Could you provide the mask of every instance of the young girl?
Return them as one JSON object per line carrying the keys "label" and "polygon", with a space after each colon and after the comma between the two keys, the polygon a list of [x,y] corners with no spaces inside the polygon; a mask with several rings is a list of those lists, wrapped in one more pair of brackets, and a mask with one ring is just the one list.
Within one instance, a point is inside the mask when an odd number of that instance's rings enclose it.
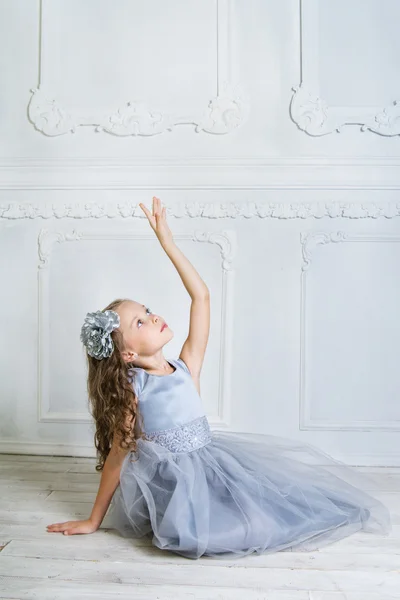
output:
{"label": "young girl", "polygon": [[[384,534],[391,530],[389,511],[382,503],[354,484],[356,472],[313,446],[275,436],[216,431],[210,431],[200,397],[200,375],[209,334],[210,311],[209,291],[197,272],[175,244],[159,199],[153,197],[153,213],[140,204],[162,247],[176,268],[191,299],[189,333],[178,358],[167,360],[163,355],[163,348],[174,335],[163,318],[151,312],[148,306],[131,300],[115,300],[102,311],[87,314],[80,337],[87,349],[88,371],[88,392],[96,425],[95,443],[100,463],[95,469],[102,472],[99,490],[90,517],[86,520],[52,524],[47,531],[68,534],[94,533],[99,527],[112,501],[111,513],[116,529],[125,536],[138,537],[151,533],[153,545],[191,558],[269,552],[287,549],[312,550],[361,530]],[[328,469],[341,466],[341,478]],[[245,403],[251,410],[251,398]]]}

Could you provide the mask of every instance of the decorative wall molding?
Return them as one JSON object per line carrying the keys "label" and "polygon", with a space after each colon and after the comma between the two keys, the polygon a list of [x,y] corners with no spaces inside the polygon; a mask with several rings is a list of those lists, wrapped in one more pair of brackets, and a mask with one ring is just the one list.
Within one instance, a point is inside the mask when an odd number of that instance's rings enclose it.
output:
{"label": "decorative wall molding", "polygon": [[[217,219],[228,218],[232,219],[241,218],[249,219],[254,218],[302,219],[327,217],[334,218],[347,218],[351,219],[380,218],[392,219],[400,216],[400,200],[396,202],[316,202],[289,203],[269,202],[230,202],[226,203],[216,202],[200,202],[178,203],[166,207],[168,216],[178,218],[198,218]],[[16,203],[0,204],[0,219],[12,220],[25,219],[57,219],[70,218],[79,219],[146,218],[138,203],[111,201],[109,202],[93,202],[81,203],[77,202],[59,203]]]}
{"label": "decorative wall molding", "polygon": [[[76,457],[96,459],[96,452],[94,444],[88,445],[83,445],[78,443],[68,442],[63,443],[35,441],[14,439],[0,439],[0,454],[16,454],[20,455],[55,456],[71,457],[71,462]],[[400,452],[372,453],[358,453],[338,451],[334,453],[329,449],[330,454],[349,465],[371,467],[369,466],[396,467],[400,467]]]}
{"label": "decorative wall molding", "polygon": [[366,109],[359,109],[358,116],[354,115],[354,107],[329,107],[325,100],[314,93],[310,87],[302,83],[292,88],[294,92],[290,106],[290,113],[293,120],[301,130],[312,136],[320,136],[335,132],[340,133],[343,126],[358,124],[362,132],[367,130],[385,136],[391,136],[400,135],[400,101],[395,100],[392,105],[387,107],[370,109],[368,114],[364,114]]}
{"label": "decorative wall molding", "polygon": [[68,156],[58,157],[18,156],[12,157],[0,156],[0,169],[12,168],[17,169],[69,169],[95,169],[100,170],[122,168],[133,169],[137,167],[150,167],[154,169],[159,167],[184,169],[201,167],[212,168],[230,168],[234,169],[250,167],[293,167],[305,168],[326,167],[349,167],[353,168],[366,167],[400,167],[400,155],[386,156],[313,156],[223,156],[219,157],[201,156],[152,156],[121,157],[109,156]]}
{"label": "decorative wall molding", "polygon": [[345,125],[361,124],[361,131],[370,131],[385,136],[391,136],[400,135],[400,100],[395,100],[387,107],[345,106],[329,106],[319,91],[319,66],[318,62],[319,50],[319,25],[318,12],[320,8],[320,0],[299,0],[300,6],[301,72],[301,84],[292,88],[294,92],[290,105],[290,113],[293,120],[301,130],[312,136],[320,136],[335,132],[340,132]]}
{"label": "decorative wall molding", "polygon": [[300,236],[303,260],[301,271],[301,305],[300,340],[300,373],[299,428],[303,430],[375,431],[400,431],[400,421],[391,420],[373,421],[355,420],[351,421],[312,419],[310,398],[307,391],[306,364],[307,329],[307,274],[310,268],[313,254],[319,246],[332,243],[381,242],[400,243],[400,235],[349,234],[343,231],[329,232],[301,232]]}
{"label": "decorative wall molding", "polygon": [[46,30],[50,25],[46,10],[50,0],[40,0],[40,40],[39,67],[40,79],[38,87],[31,90],[32,96],[28,106],[28,116],[35,129],[48,136],[57,136],[76,132],[79,126],[94,126],[96,132],[104,132],[117,136],[152,136],[173,130],[175,126],[184,124],[195,125],[195,132],[204,132],[214,134],[227,134],[242,125],[249,116],[249,103],[239,85],[232,82],[230,78],[231,18],[232,1],[228,0],[216,0],[217,12],[217,83],[216,96],[210,100],[208,106],[201,115],[180,115],[168,114],[150,107],[143,102],[128,101],[125,105],[108,114],[99,115],[95,113],[88,115],[70,111],[59,103],[55,97],[55,91],[47,86],[46,71],[46,57],[50,50],[45,42]]}
{"label": "decorative wall molding", "polygon": [[215,98],[210,101],[207,108],[201,116],[181,116],[152,111],[143,103],[127,102],[126,106],[117,109],[114,113],[100,117],[68,113],[56,100],[51,98],[51,92],[43,85],[31,90],[32,96],[28,106],[29,119],[37,130],[48,136],[57,136],[69,133],[75,133],[80,126],[94,126],[96,132],[103,132],[118,136],[152,136],[171,131],[178,125],[186,124],[195,126],[195,133],[203,132],[214,134],[227,134],[244,123],[248,115],[248,103],[238,85],[234,87],[227,82],[223,82],[218,86],[221,90]]}
{"label": "decorative wall molding", "polygon": [[220,158],[198,157],[187,158],[159,157],[136,159],[108,157],[50,158],[0,158],[0,191],[29,190],[105,190],[150,190],[152,195],[158,190],[186,190],[234,190],[325,190],[330,192],[336,190],[400,190],[400,157],[341,158],[315,157],[271,158],[255,157]]}
{"label": "decorative wall molding", "polygon": [[[55,243],[76,242],[83,240],[95,241],[122,240],[132,241],[143,240],[153,240],[154,236],[150,233],[142,234],[118,232],[86,232],[74,230],[70,232],[66,232],[42,229],[38,237],[38,252],[40,262],[38,266],[38,372],[38,422],[76,423],[91,423],[92,419],[89,413],[67,412],[52,411],[50,404],[49,383],[49,273],[52,250]],[[219,380],[216,413],[209,416],[210,424],[221,428],[228,427],[230,422],[230,413],[231,391],[230,385],[232,356],[231,352],[234,302],[234,278],[233,261],[236,251],[236,235],[234,231],[207,232],[195,230],[192,234],[175,234],[175,239],[215,244],[219,247],[221,255],[222,283],[221,331],[221,340],[219,360]]]}

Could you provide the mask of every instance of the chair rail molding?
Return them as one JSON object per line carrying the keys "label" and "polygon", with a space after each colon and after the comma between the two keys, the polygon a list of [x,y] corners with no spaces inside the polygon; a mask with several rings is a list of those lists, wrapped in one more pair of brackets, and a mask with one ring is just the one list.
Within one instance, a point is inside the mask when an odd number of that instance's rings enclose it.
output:
{"label": "chair rail molding", "polygon": [[[69,232],[41,229],[38,238],[38,252],[40,261],[38,267],[38,340],[37,367],[38,371],[37,408],[39,422],[78,423],[92,423],[91,414],[84,412],[60,412],[51,410],[49,388],[49,334],[50,330],[49,315],[49,280],[52,249],[55,243],[76,242],[83,240],[95,241],[104,240],[151,241],[155,238],[151,233],[111,232],[86,232],[74,230]],[[232,230],[209,232],[196,230],[192,233],[179,233],[174,236],[177,240],[215,244],[220,249],[222,277],[222,304],[220,312],[221,342],[219,350],[219,374],[215,413],[208,416],[211,425],[226,428],[230,425],[231,381],[233,315],[234,305],[234,259],[236,252],[236,233]]]}
{"label": "chair rail molding", "polygon": [[301,61],[301,83],[292,88],[293,93],[290,104],[290,116],[299,128],[311,136],[321,136],[340,131],[346,125],[361,125],[360,131],[368,130],[383,136],[391,136],[400,135],[400,101],[395,99],[392,104],[385,107],[367,106],[367,99],[363,106],[329,106],[325,99],[319,93],[319,27],[318,12],[320,8],[320,0],[299,0],[300,17]]}
{"label": "chair rail molding", "polygon": [[[273,200],[272,193],[282,189],[286,193],[296,190],[317,190],[322,194],[318,201],[329,200],[336,190],[349,191],[362,190],[367,193],[361,199],[372,200],[370,191],[400,191],[400,157],[393,156],[349,157],[319,157],[315,156],[281,157],[246,156],[240,157],[185,157],[181,156],[135,157],[81,157],[0,157],[0,206],[7,198],[5,192],[20,190],[47,190],[58,191],[68,190],[135,191],[143,193],[149,189],[151,194],[167,190],[188,192],[193,190],[210,191],[241,191],[245,194],[264,191],[265,195],[256,199],[262,203]],[[305,198],[292,197],[297,203]],[[239,200],[231,195],[228,200]],[[240,197],[242,202],[250,198]]]}
{"label": "chair rail molding", "polygon": [[32,95],[28,105],[28,116],[35,129],[47,136],[57,136],[76,132],[80,126],[93,126],[96,132],[103,132],[117,136],[152,136],[173,130],[178,124],[194,125],[196,133],[203,132],[213,134],[227,134],[239,127],[247,120],[249,113],[249,100],[241,85],[231,80],[231,50],[232,36],[231,20],[232,2],[228,0],[216,0],[217,38],[217,77],[216,96],[210,100],[202,114],[175,115],[147,106],[145,102],[127,101],[125,105],[108,114],[100,114],[97,110],[90,114],[80,114],[61,105],[56,98],[56,89],[47,85],[46,70],[46,63],[52,50],[47,45],[46,32],[51,25],[47,12],[51,0],[40,0],[39,23],[39,71],[38,86],[30,90]]}

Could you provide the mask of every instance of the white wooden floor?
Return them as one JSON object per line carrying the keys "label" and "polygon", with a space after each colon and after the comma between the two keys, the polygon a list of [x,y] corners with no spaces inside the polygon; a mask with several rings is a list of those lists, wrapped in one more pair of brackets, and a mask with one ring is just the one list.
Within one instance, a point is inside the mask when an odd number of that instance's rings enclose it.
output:
{"label": "white wooden floor", "polygon": [[372,493],[385,502],[392,512],[393,532],[388,537],[359,533],[317,552],[286,552],[228,560],[205,558],[194,561],[154,548],[148,540],[136,541],[121,537],[117,532],[107,528],[107,515],[100,530],[90,535],[67,536],[46,532],[46,525],[55,522],[85,518],[89,515],[96,493],[100,476],[94,469],[94,459],[16,455],[0,455],[0,599],[73,600],[92,598],[99,600],[123,598],[134,600],[340,600],[387,600],[400,599],[400,468],[359,468],[370,475]]}

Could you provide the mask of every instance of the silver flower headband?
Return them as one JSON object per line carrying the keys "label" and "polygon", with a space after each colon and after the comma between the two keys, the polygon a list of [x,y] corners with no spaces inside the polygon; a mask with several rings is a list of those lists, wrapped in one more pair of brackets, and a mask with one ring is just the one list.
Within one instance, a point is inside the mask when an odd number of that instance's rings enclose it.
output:
{"label": "silver flower headband", "polygon": [[107,310],[87,313],[84,323],[81,329],[80,339],[86,347],[89,355],[99,360],[109,357],[112,353],[114,349],[114,345],[110,333],[120,325],[120,317],[115,311]]}

